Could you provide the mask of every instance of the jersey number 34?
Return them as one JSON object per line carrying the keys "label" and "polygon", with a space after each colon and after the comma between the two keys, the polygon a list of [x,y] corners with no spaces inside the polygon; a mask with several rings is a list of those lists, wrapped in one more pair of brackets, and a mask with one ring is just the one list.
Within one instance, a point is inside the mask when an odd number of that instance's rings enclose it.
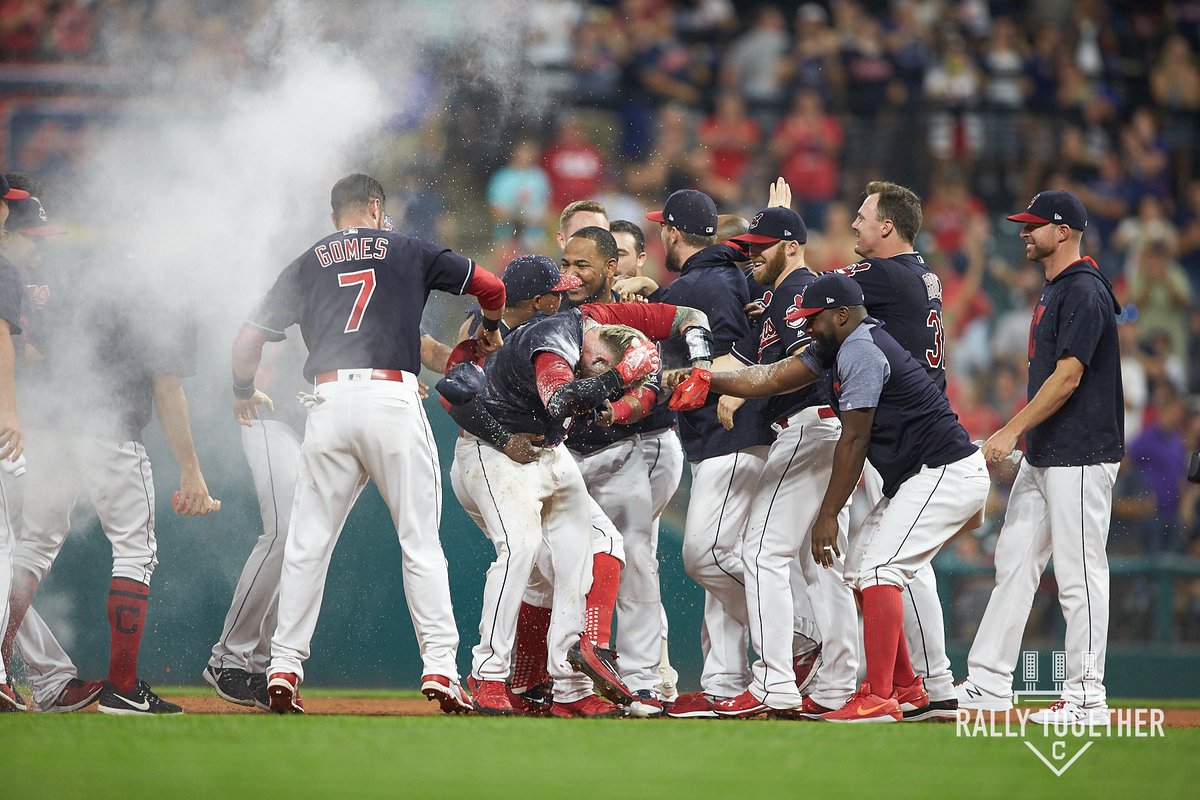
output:
{"label": "jersey number 34", "polygon": [[374,268],[360,271],[339,274],[338,281],[340,287],[359,286],[358,294],[343,333],[357,332],[360,328],[363,317],[372,297],[376,285]]}

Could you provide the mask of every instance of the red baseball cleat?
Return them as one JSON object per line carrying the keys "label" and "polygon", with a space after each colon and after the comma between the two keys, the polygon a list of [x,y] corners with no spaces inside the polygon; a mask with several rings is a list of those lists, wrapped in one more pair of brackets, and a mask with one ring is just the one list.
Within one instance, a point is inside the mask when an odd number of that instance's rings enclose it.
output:
{"label": "red baseball cleat", "polygon": [[899,705],[903,716],[907,719],[914,718],[929,706],[930,702],[921,677],[918,676],[911,685],[904,687],[894,686],[892,696]]}
{"label": "red baseball cleat", "polygon": [[713,704],[729,698],[713,698],[700,691],[679,696],[670,706],[667,712],[668,716],[674,718],[714,718],[718,717]]}
{"label": "red baseball cleat", "polygon": [[749,718],[766,714],[770,709],[748,690],[737,696],[712,704],[715,713],[720,717],[739,718]]}
{"label": "red baseball cleat", "polygon": [[300,681],[297,675],[287,672],[276,672],[270,674],[268,680],[268,692],[271,711],[278,714],[305,713],[298,686]]}
{"label": "red baseball cleat", "polygon": [[820,647],[793,659],[794,673],[798,691],[802,694],[815,677],[822,662]]}
{"label": "red baseball cleat", "polygon": [[846,723],[879,723],[900,721],[902,717],[899,704],[892,697],[884,698],[873,693],[869,683],[864,681],[858,691],[839,709],[822,715],[821,719],[831,722]]}
{"label": "red baseball cleat", "polygon": [[623,716],[623,710],[619,707],[607,700],[594,694],[590,694],[576,701],[566,702],[554,702],[550,711],[551,716],[563,718],[602,718]]}
{"label": "red baseball cleat", "polygon": [[514,714],[514,709],[507,696],[507,688],[503,681],[482,681],[471,675],[468,679],[468,687],[471,692],[474,710],[484,715],[510,715]]}
{"label": "red baseball cleat", "polygon": [[448,714],[466,713],[473,710],[471,699],[457,681],[441,675],[422,675],[422,682],[421,691],[428,700],[436,700],[440,705],[442,712]]}
{"label": "red baseball cleat", "polygon": [[79,710],[89,705],[97,700],[104,686],[104,681],[95,681],[85,682],[77,678],[71,678],[60,692],[52,706],[46,710],[56,713],[65,713]]}

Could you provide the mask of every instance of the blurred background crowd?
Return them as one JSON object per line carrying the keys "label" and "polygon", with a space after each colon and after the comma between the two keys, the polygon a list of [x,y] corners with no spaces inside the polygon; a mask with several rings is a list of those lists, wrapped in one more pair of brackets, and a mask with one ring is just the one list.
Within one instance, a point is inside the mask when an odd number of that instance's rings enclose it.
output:
{"label": "blurred background crowd", "polygon": [[[1187,459],[1200,440],[1200,0],[833,0],[755,4],[722,0],[529,0],[513,3],[495,5],[522,18],[520,53],[504,73],[478,80],[480,49],[448,47],[403,77],[404,108],[397,108],[377,163],[402,230],[445,242],[498,270],[519,251],[557,255],[558,212],[571,200],[599,199],[611,217],[643,223],[651,258],[646,272],[665,282],[655,227],[642,216],[677,188],[699,188],[714,196],[722,212],[753,216],[775,175],[786,177],[809,228],[808,264],[822,270],[854,262],[852,222],[866,181],[878,178],[909,185],[924,198],[924,227],[917,247],[943,282],[951,402],[973,438],[986,439],[1025,402],[1027,328],[1043,282],[1039,268],[1024,261],[1016,225],[1002,221],[1042,188],[1069,188],[1090,210],[1084,247],[1113,280],[1125,308],[1120,326],[1128,451],[1114,494],[1111,554],[1200,559],[1200,487],[1186,483]],[[165,57],[193,77],[201,94],[270,60],[275,39],[268,0],[0,0],[0,106],[9,121],[2,134],[8,167],[36,174],[49,186],[69,187],[91,126],[102,125],[107,106],[154,89],[155,75],[137,74],[139,60]],[[1151,575],[1114,569],[1113,640],[1147,636],[1158,585]],[[1191,577],[1168,586],[1170,638],[1200,641],[1200,580]],[[1012,474],[1000,476],[984,535],[958,542],[948,559],[986,569]],[[956,581],[956,635],[970,637],[993,581],[982,568],[978,577]],[[311,19],[313,34],[349,42],[370,32],[369,18],[331,12]],[[1061,625],[1050,590],[1030,629]]]}

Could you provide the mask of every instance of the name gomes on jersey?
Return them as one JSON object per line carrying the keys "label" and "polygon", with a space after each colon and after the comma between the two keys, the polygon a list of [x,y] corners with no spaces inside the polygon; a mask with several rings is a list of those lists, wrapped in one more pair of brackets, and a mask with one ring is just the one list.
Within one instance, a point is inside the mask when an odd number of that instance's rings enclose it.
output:
{"label": "name gomes on jersey", "polygon": [[387,237],[357,236],[358,230],[352,228],[342,232],[347,238],[340,240],[334,240],[316,247],[313,252],[323,269],[338,263],[368,259],[383,260],[387,258],[388,241]]}

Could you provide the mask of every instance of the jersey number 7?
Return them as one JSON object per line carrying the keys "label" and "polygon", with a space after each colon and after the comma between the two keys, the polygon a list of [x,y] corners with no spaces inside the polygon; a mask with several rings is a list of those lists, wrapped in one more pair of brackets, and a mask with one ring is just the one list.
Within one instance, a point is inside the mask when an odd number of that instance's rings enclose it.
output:
{"label": "jersey number 7", "polygon": [[363,317],[372,297],[376,285],[374,268],[355,272],[339,274],[338,279],[339,286],[344,287],[358,285],[359,289],[354,305],[345,327],[344,333],[357,332],[360,327]]}

